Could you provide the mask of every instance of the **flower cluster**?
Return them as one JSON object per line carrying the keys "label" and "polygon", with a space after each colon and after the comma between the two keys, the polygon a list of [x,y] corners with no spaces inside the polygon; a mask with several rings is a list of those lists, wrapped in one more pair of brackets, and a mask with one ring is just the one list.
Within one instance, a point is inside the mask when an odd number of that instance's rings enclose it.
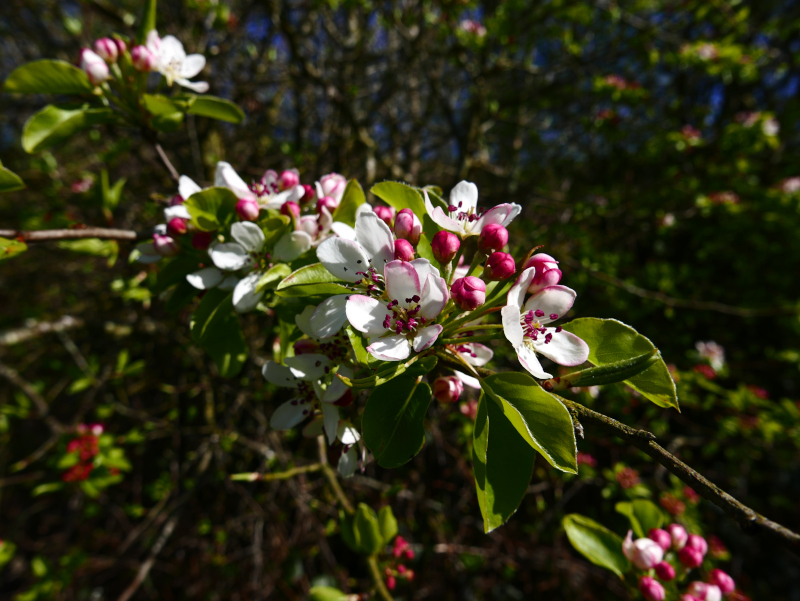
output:
{"label": "flower cluster", "polygon": [[88,479],[94,467],[94,459],[98,454],[100,450],[99,443],[99,436],[103,433],[104,429],[103,424],[80,424],[77,428],[77,432],[79,436],[71,440],[67,445],[67,453],[77,455],[77,462],[62,473],[62,480],[65,482],[83,481]]}
{"label": "flower cluster", "polygon": [[398,578],[406,580],[409,582],[413,581],[415,575],[413,570],[406,568],[408,567],[399,561],[404,558],[412,561],[416,555],[406,539],[399,535],[393,540],[392,551],[392,555],[395,561],[392,563],[397,565],[386,566],[384,570],[386,587],[391,591],[396,588]]}

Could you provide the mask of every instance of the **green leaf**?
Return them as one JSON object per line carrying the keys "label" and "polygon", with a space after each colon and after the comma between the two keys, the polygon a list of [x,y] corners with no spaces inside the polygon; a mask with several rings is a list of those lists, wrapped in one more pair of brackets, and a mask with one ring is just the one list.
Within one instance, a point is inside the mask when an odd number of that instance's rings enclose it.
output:
{"label": "green leaf", "polygon": [[180,310],[191,302],[200,292],[185,280],[179,282],[172,291],[165,304],[165,310],[172,315],[177,314]]}
{"label": "green leaf", "polygon": [[[583,339],[590,346],[589,361],[594,365],[601,366],[629,359],[652,351],[656,348],[649,340],[627,325],[614,319],[579,318],[561,327]],[[675,384],[663,359],[659,356],[658,360],[647,369],[637,375],[625,380],[626,384],[643,395],[658,406],[679,408]]]}
{"label": "green leaf", "polygon": [[364,365],[368,364],[368,359],[369,355],[365,348],[364,341],[360,333],[351,326],[349,324],[344,328],[353,349],[357,362]]}
{"label": "green leaf", "polygon": [[620,502],[616,504],[615,509],[617,512],[628,517],[632,528],[637,537],[642,538],[646,537],[651,529],[660,528],[664,521],[664,516],[660,508],[650,501],[646,499],[636,499],[631,502]]}
{"label": "green leaf", "polygon": [[26,251],[28,247],[24,242],[0,237],[0,261],[9,259]]}
{"label": "green leaf", "polygon": [[492,375],[482,380],[482,388],[499,406],[502,412],[528,444],[542,455],[555,468],[570,473],[577,473],[576,444],[572,419],[566,407],[554,396],[545,391],[526,373],[506,372]]}
{"label": "green leaf", "polygon": [[11,192],[23,189],[26,187],[22,179],[12,171],[2,166],[0,162],[0,192]]}
{"label": "green leaf", "polygon": [[348,182],[342,200],[332,215],[333,221],[337,221],[342,222],[352,227],[355,226],[356,212],[359,207],[367,201],[362,188],[357,180],[353,179]]}
{"label": "green leaf", "polygon": [[241,369],[247,357],[248,349],[238,318],[234,311],[232,303],[232,292],[216,289],[207,291],[196,311],[192,317],[191,334],[194,341],[212,357],[222,377],[229,378],[235,376]]}
{"label": "green leaf", "polygon": [[114,112],[107,108],[89,108],[89,105],[48,105],[28,119],[23,129],[22,142],[23,149],[30,154],[52,146],[65,140],[80,131],[93,126],[112,122],[115,118]]}
{"label": "green leaf", "polygon": [[[359,379],[350,379],[342,377],[342,380],[349,386],[355,389],[360,389],[373,388],[384,385],[391,380],[403,374],[416,377],[424,375],[431,371],[437,364],[438,358],[431,356],[427,356],[420,359],[415,358],[407,362],[382,362],[375,374]],[[368,361],[368,365],[372,366],[372,363]],[[373,358],[370,354],[369,358]]]}
{"label": "green leaf", "polygon": [[227,225],[234,219],[236,206],[238,199],[230,189],[221,187],[213,187],[195,193],[186,200],[184,204],[192,218],[191,223],[203,231],[215,231]]}
{"label": "green leaf", "polygon": [[426,215],[426,211],[424,201],[422,196],[418,190],[404,183],[394,182],[389,181],[376,184],[371,188],[370,192],[394,208],[399,211],[405,208],[409,208],[421,219]]}
{"label": "green leaf", "polygon": [[389,544],[398,532],[398,524],[390,506],[386,505],[379,510],[378,515],[378,519],[380,530],[384,545]]}
{"label": "green leaf", "polygon": [[156,29],[157,4],[156,0],[145,0],[145,2],[142,14],[137,31],[136,40],[138,44],[144,44],[149,32]]}
{"label": "green leaf", "polygon": [[171,99],[165,96],[158,94],[154,95],[148,94],[144,94],[143,99],[145,107],[152,115],[166,115],[178,112],[183,112],[181,107]]}
{"label": "green leaf", "polygon": [[14,557],[16,549],[16,545],[10,541],[6,540],[0,542],[0,569],[6,564]]}
{"label": "green leaf", "polygon": [[363,503],[359,503],[353,522],[353,531],[359,551],[367,555],[373,555],[379,552],[383,547],[383,541],[377,516],[372,508]]}
{"label": "green leaf", "polygon": [[421,376],[406,374],[388,384],[384,384],[374,389],[370,395],[362,417],[362,427],[365,444],[372,452],[379,465],[386,468],[393,468],[404,464],[419,452],[425,440],[423,420],[432,398],[431,389],[427,384],[421,383]]}
{"label": "green leaf", "polygon": [[258,291],[268,288],[273,288],[281,281],[291,273],[291,269],[287,264],[279,263],[274,265],[265,272],[260,279],[256,287]]}
{"label": "green leaf", "polygon": [[102,207],[112,212],[118,205],[120,201],[122,191],[126,182],[126,178],[122,178],[116,182],[113,186],[110,185],[108,169],[101,169],[100,187],[101,201]]}
{"label": "green leaf", "polygon": [[195,97],[188,107],[187,113],[195,115],[203,116],[236,124],[240,124],[244,119],[245,115],[241,108],[234,103],[224,99],[209,95],[204,95]]}
{"label": "green leaf", "polygon": [[346,601],[348,597],[345,593],[335,588],[326,586],[314,586],[309,591],[309,601]]}
{"label": "green leaf", "polygon": [[181,111],[172,113],[154,116],[151,120],[152,127],[158,131],[165,133],[170,133],[178,130],[182,124],[184,119],[184,115]]}
{"label": "green leaf", "polygon": [[517,509],[525,494],[531,477],[535,459],[535,452],[517,432],[496,403],[490,400],[486,395],[481,394],[473,435],[473,469],[478,499],[486,533],[490,532],[507,521]]}
{"label": "green leaf", "polygon": [[4,84],[4,91],[8,93],[35,93],[58,94],[84,94],[91,93],[94,88],[86,74],[79,68],[64,61],[58,60],[46,59],[28,63],[17,68],[9,75]]}
{"label": "green leaf", "polygon": [[55,482],[51,483],[47,483],[36,486],[31,492],[31,495],[34,497],[56,491],[60,490],[65,487],[63,482]]}
{"label": "green leaf", "polygon": [[572,387],[583,387],[605,385],[621,382],[643,372],[660,359],[658,352],[655,348],[651,351],[629,359],[608,364],[603,366],[593,367],[570,373],[565,376],[553,378],[542,383],[543,387],[547,390],[562,390]]}
{"label": "green leaf", "polygon": [[622,578],[630,569],[630,563],[624,555],[622,549],[622,540],[619,536],[587,517],[577,514],[569,514],[563,518],[563,524],[570,542],[576,550],[594,564],[609,570]]}
{"label": "green leaf", "polygon": [[332,274],[320,263],[316,263],[298,269],[281,281],[276,290],[277,296],[290,297],[299,297],[321,295],[330,295],[347,293],[351,291],[344,286],[342,281]]}
{"label": "green leaf", "polygon": [[116,261],[119,251],[119,245],[117,241],[113,240],[103,240],[96,238],[88,238],[84,239],[59,241],[57,245],[60,248],[66,249],[71,251],[89,255],[108,258],[108,266],[113,266]]}

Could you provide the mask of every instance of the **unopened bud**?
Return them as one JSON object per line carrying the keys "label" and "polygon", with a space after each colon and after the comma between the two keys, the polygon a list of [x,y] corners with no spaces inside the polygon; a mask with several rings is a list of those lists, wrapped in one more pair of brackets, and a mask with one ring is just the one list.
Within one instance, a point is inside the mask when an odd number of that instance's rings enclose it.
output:
{"label": "unopened bud", "polygon": [[664,551],[668,551],[672,544],[672,540],[670,534],[666,531],[662,529],[657,529],[655,528],[650,530],[647,537],[656,542]]}
{"label": "unopened bud", "polygon": [[451,296],[454,302],[463,310],[472,311],[484,304],[486,295],[485,294],[486,287],[484,282],[479,278],[471,276],[457,279],[451,286]]}
{"label": "unopened bud", "polygon": [[484,269],[484,277],[490,281],[500,281],[509,278],[516,272],[516,268],[514,260],[509,254],[502,252],[494,252],[489,256]]}
{"label": "unopened bud", "polygon": [[686,546],[678,552],[678,557],[681,564],[688,568],[695,568],[700,566],[703,561],[703,554],[697,549]]}
{"label": "unopened bud", "polygon": [[296,170],[284,170],[280,175],[278,179],[278,183],[279,189],[283,191],[296,186],[299,185],[299,176]]}
{"label": "unopened bud", "polygon": [[655,571],[660,579],[667,582],[672,580],[675,578],[676,572],[673,566],[666,561],[662,561],[655,566]]}
{"label": "unopened bud", "polygon": [[393,576],[388,576],[386,580],[386,585],[387,587],[390,591],[395,589],[396,587],[396,578]]}
{"label": "unopened bud", "polygon": [[623,553],[629,561],[633,563],[635,567],[641,570],[649,570],[662,561],[664,554],[664,550],[654,541],[648,538],[641,538],[634,541],[632,538],[632,531],[629,530],[626,538],[623,542]]}
{"label": "unopened bud", "polygon": [[328,196],[324,196],[317,201],[317,213],[321,214],[324,207],[331,215],[332,215],[338,206],[338,202],[335,198]]}
{"label": "unopened bud", "polygon": [[317,218],[313,216],[308,215],[300,217],[297,227],[299,231],[303,231],[307,233],[314,239],[316,238],[319,232],[319,224]]}
{"label": "unopened bud", "polygon": [[686,547],[697,549],[701,553],[704,557],[708,551],[708,544],[706,540],[700,535],[690,534],[686,543]]}
{"label": "unopened bud", "polygon": [[375,206],[373,210],[377,216],[387,224],[391,229],[393,222],[395,215],[395,211],[392,207],[386,206],[380,205],[382,206]]}
{"label": "unopened bud", "polygon": [[538,253],[529,258],[523,266],[523,271],[534,266],[536,271],[533,279],[528,289],[528,293],[534,293],[544,288],[558,284],[563,273],[557,268],[558,262],[552,257],[543,253]]}
{"label": "unopened bud", "polygon": [[100,56],[90,49],[85,48],[81,50],[80,63],[80,67],[86,74],[93,85],[98,85],[110,79],[111,75],[107,64]]}
{"label": "unopened bud", "polygon": [[309,185],[303,185],[304,190],[305,192],[302,198],[300,198],[300,204],[307,204],[314,201],[316,195],[315,191],[313,187]]}
{"label": "unopened bud", "polygon": [[254,221],[258,219],[260,208],[256,200],[249,199],[240,199],[236,206],[236,212],[242,220],[249,221]]}
{"label": "unopened bud", "polygon": [[698,598],[693,595],[686,593],[688,594],[685,594],[680,597],[680,601],[700,601]]}
{"label": "unopened bud", "polygon": [[409,241],[402,239],[397,239],[394,243],[394,259],[407,262],[414,260],[414,248]]}
{"label": "unopened bud", "polygon": [[453,403],[457,401],[463,392],[463,384],[456,376],[449,376],[445,377],[440,377],[435,380],[433,384],[433,395],[439,402],[446,403]]}
{"label": "unopened bud", "polygon": [[185,200],[180,194],[175,194],[177,195],[172,196],[169,202],[169,206],[176,206],[184,204]]}
{"label": "unopened bud", "polygon": [[671,535],[672,547],[675,550],[680,550],[685,546],[688,539],[688,534],[684,527],[674,522],[667,527],[667,532]]}
{"label": "unopened bud", "polygon": [[639,589],[645,599],[649,601],[664,601],[666,594],[664,587],[660,583],[650,576],[643,576],[639,582]]}
{"label": "unopened bud", "polygon": [[445,265],[453,260],[460,247],[460,240],[455,234],[443,230],[436,234],[431,242],[432,251],[436,259],[441,265]]}
{"label": "unopened bud", "polygon": [[131,61],[135,69],[142,72],[148,72],[154,70],[156,63],[156,57],[144,46],[140,45],[134,47],[131,51]]}
{"label": "unopened bud", "polygon": [[296,202],[292,201],[287,201],[280,207],[280,213],[287,216],[294,216],[295,218],[299,217],[300,213],[300,206]]}
{"label": "unopened bud", "polygon": [[422,231],[422,225],[419,219],[411,209],[406,208],[401,210],[397,215],[395,219],[394,232],[397,237],[407,240],[414,246],[418,244]]}
{"label": "unopened bud", "polygon": [[179,253],[180,249],[178,245],[174,239],[168,235],[154,234],[153,237],[153,246],[156,252],[162,256],[168,257],[173,256]]}
{"label": "unopened bud", "polygon": [[121,56],[127,52],[127,44],[121,39],[116,38],[118,39],[114,39],[114,41],[116,45],[118,50],[118,54]]}
{"label": "unopened bud", "polygon": [[711,570],[708,580],[710,584],[716,585],[725,596],[735,590],[735,582],[732,577],[722,570],[716,568]]}
{"label": "unopened bud", "polygon": [[107,38],[102,38],[95,41],[94,48],[96,54],[109,64],[117,61],[119,54],[119,50],[115,41],[106,37]]}
{"label": "unopened bud", "polygon": [[502,250],[507,244],[509,236],[507,229],[503,226],[498,224],[490,224],[483,228],[478,239],[478,249],[485,254],[489,254],[494,251]]}
{"label": "unopened bud", "polygon": [[700,601],[722,601],[722,592],[718,586],[698,581],[695,581],[690,584],[686,592],[696,597]]}
{"label": "unopened bud", "polygon": [[344,194],[347,184],[347,179],[343,175],[336,173],[331,173],[321,177],[319,182],[322,192],[321,196],[328,196],[333,197],[337,205],[341,200]]}
{"label": "unopened bud", "polygon": [[179,217],[174,217],[167,225],[167,232],[170,236],[175,237],[182,235],[186,233],[188,229],[186,220]]}
{"label": "unopened bud", "polygon": [[209,247],[211,242],[213,239],[213,234],[210,232],[204,232],[200,231],[195,233],[192,237],[191,243],[193,248],[197,250],[205,250]]}

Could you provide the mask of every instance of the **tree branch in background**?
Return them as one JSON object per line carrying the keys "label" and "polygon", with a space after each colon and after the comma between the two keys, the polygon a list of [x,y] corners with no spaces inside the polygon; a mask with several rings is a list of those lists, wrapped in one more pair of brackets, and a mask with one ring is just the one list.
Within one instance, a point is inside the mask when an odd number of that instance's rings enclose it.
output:
{"label": "tree branch in background", "polygon": [[7,229],[0,229],[0,237],[20,240],[26,242],[40,242],[96,238],[111,240],[134,241],[150,238],[151,234],[147,232],[140,232],[113,228],[83,227],[84,228],[27,231]]}
{"label": "tree branch in background", "polygon": [[85,323],[81,318],[65,315],[57,320],[50,322],[38,322],[34,320],[28,320],[32,323],[21,328],[10,330],[0,333],[0,346],[11,346],[48,333],[58,333],[63,331],[82,327]]}

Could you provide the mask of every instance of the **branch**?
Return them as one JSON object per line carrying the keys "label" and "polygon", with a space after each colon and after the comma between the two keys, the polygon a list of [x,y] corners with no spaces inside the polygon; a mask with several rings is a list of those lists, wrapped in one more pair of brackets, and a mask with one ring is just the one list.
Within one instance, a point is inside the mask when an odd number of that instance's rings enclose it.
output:
{"label": "branch", "polygon": [[135,241],[150,238],[151,234],[147,232],[137,232],[133,230],[127,230],[111,228],[87,227],[82,228],[27,231],[7,229],[0,229],[0,237],[19,240],[26,242],[39,242],[95,238],[113,240]]}
{"label": "branch", "polygon": [[165,166],[169,172],[171,177],[177,182],[180,178],[180,175],[170,161],[165,152],[159,143],[155,142],[154,145],[156,150]]}
{"label": "branch", "polygon": [[[800,535],[768,519],[742,503],[715,485],[702,475],[680,460],[655,442],[655,435],[647,431],[633,428],[575,402],[555,395],[569,409],[575,422],[581,421],[586,424],[598,427],[626,441],[645,453],[704,497],[719,507],[738,523],[745,532],[764,534],[792,551],[800,551]],[[466,369],[458,362],[448,357],[439,355],[440,361],[452,368],[467,373]],[[486,377],[496,372],[475,366],[475,369],[481,377]]]}
{"label": "branch", "polygon": [[52,415],[49,415],[49,407],[47,401],[13,368],[3,363],[0,363],[0,375],[11,383],[19,388],[31,401],[35,406],[40,417],[42,417],[55,435],[64,431],[64,426],[57,421]]}
{"label": "branch", "polygon": [[31,324],[26,327],[9,330],[0,333],[0,346],[10,346],[51,332],[58,333],[70,329],[82,327],[85,324],[81,318],[66,315],[53,322],[38,322],[34,320]]}

